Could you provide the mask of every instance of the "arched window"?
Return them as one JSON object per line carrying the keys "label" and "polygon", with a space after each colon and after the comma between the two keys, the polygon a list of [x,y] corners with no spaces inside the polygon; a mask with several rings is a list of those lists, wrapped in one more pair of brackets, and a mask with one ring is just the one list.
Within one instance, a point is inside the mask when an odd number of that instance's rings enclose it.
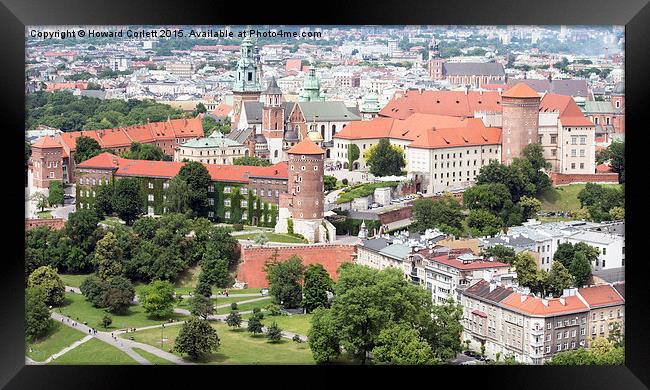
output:
{"label": "arched window", "polygon": [[274,154],[274,158],[275,156],[277,159],[278,155],[278,150],[275,150]]}
{"label": "arched window", "polygon": [[332,126],[332,134],[335,134],[336,132],[336,126],[334,123]]}

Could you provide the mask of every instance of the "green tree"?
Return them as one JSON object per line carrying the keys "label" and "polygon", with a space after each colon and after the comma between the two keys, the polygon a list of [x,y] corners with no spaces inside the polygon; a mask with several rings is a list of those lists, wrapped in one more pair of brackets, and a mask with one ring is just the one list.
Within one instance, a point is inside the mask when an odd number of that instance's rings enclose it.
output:
{"label": "green tree", "polygon": [[48,203],[52,206],[57,204],[62,205],[64,204],[64,190],[62,182],[59,180],[50,181],[49,186]]}
{"label": "green tree", "polygon": [[94,275],[91,275],[82,282],[80,286],[80,291],[91,304],[96,307],[104,307],[103,299],[104,293],[106,290],[106,282],[98,278]]}
{"label": "green tree", "polygon": [[205,137],[207,137],[211,135],[211,134],[215,129],[217,125],[217,120],[212,117],[208,116],[204,116],[202,119],[202,127],[204,134]]}
{"label": "green tree", "polygon": [[192,317],[183,324],[175,341],[174,348],[178,352],[186,354],[193,360],[197,360],[205,357],[211,353],[217,351],[220,344],[220,340],[215,329],[210,324],[207,320],[203,320],[195,317]]}
{"label": "green tree", "polygon": [[507,200],[511,200],[511,196],[508,188],[505,184],[499,183],[489,183],[487,184],[481,184],[470,187],[463,194],[463,201],[465,206],[471,210],[476,209],[482,209],[497,213],[501,212]]}
{"label": "green tree", "polygon": [[141,214],[142,214],[145,196],[144,192],[137,178],[123,178],[116,181],[112,203],[112,207],[116,214],[129,225]]}
{"label": "green tree", "polygon": [[337,184],[337,180],[335,176],[324,175],[323,177],[324,187],[324,191],[331,191],[335,189]]}
{"label": "green tree", "polygon": [[25,335],[28,341],[34,341],[45,336],[53,324],[53,321],[50,316],[50,313],[44,299],[46,293],[37,287],[30,287],[25,292]]}
{"label": "green tree", "polygon": [[104,315],[101,321],[101,325],[106,329],[112,324],[112,317],[108,315]]}
{"label": "green tree", "polygon": [[254,334],[261,333],[262,333],[262,330],[263,326],[260,318],[259,315],[254,315],[249,318],[247,328],[248,331]]}
{"label": "green tree", "polygon": [[205,276],[201,277],[202,274],[201,274],[198,282],[195,290],[195,294],[199,296],[208,297],[212,296],[212,287]]}
{"label": "green tree", "polygon": [[496,245],[491,247],[483,249],[483,255],[487,257],[494,257],[500,261],[511,265],[514,261],[516,254],[513,248],[508,247],[501,245]]}
{"label": "green tree", "polygon": [[355,144],[349,144],[347,149],[348,161],[348,169],[349,171],[353,171],[353,165],[356,160],[360,157],[360,152],[359,147]]}
{"label": "green tree", "polygon": [[404,153],[398,146],[390,144],[390,141],[386,138],[382,138],[378,144],[374,145],[367,150],[364,155],[367,164],[370,168],[370,173],[376,176],[383,176],[402,175],[402,170],[406,164],[404,158]]}
{"label": "green tree", "polygon": [[41,291],[45,304],[53,306],[60,306],[63,302],[65,295],[65,287],[57,272],[53,267],[47,266],[41,266],[34,271],[28,278],[28,288],[37,289]]}
{"label": "green tree", "polygon": [[392,326],[381,331],[377,340],[376,346],[372,350],[374,360],[381,363],[403,365],[428,365],[436,363],[431,347],[425,340],[422,340],[417,330],[408,327],[403,324]]}
{"label": "green tree", "polygon": [[619,183],[625,183],[625,146],[624,142],[613,141],[608,148],[600,152],[597,159],[599,164],[603,163],[608,162],[613,172],[619,173]]}
{"label": "green tree", "polygon": [[281,341],[282,335],[282,329],[280,329],[275,321],[271,322],[273,323],[267,328],[266,336],[270,343],[277,343]]}
{"label": "green tree", "polygon": [[304,282],[303,291],[304,297],[302,301],[302,305],[306,310],[309,313],[319,307],[328,307],[328,301],[327,292],[332,290],[333,286],[333,283],[327,272],[321,264],[312,264],[307,267],[304,276]]}
{"label": "green tree", "polygon": [[625,218],[625,210],[623,207],[619,207],[617,206],[609,210],[609,213],[613,221],[614,220],[624,220]]}
{"label": "green tree", "polygon": [[441,199],[418,199],[413,204],[412,213],[414,221],[410,228],[414,231],[421,232],[433,228],[437,228],[445,233],[460,236],[463,228],[462,224],[463,216],[460,204],[455,200],[451,194],[447,194]]}
{"label": "green tree", "polygon": [[295,254],[285,261],[269,261],[265,266],[265,270],[269,284],[269,292],[275,302],[286,308],[294,308],[300,306],[302,299],[302,291],[301,282],[305,272],[305,268],[300,257]]}
{"label": "green tree", "polygon": [[609,334],[607,339],[615,348],[624,347],[625,343],[625,339],[621,322],[613,322],[609,332]]}
{"label": "green tree", "polygon": [[535,218],[537,214],[541,209],[541,201],[535,198],[527,196],[521,196],[519,203],[522,209],[524,219]]}
{"label": "green tree", "polygon": [[550,273],[548,274],[548,278],[547,283],[549,292],[556,297],[558,297],[562,295],[564,289],[566,289],[574,285],[574,279],[570,272],[563,266],[561,262],[553,262]]}
{"label": "green tree", "polygon": [[127,155],[129,159],[141,160],[145,160],[162,161],[164,154],[162,150],[159,146],[150,144],[141,144],[137,142],[132,142],[129,153]]}
{"label": "green tree", "polygon": [[211,177],[206,168],[203,164],[194,161],[185,164],[180,170],[177,176],[186,182],[189,188],[189,205],[195,216],[196,215],[204,215],[207,208],[208,187],[212,182]]}
{"label": "green tree", "polygon": [[114,233],[109,231],[102,239],[97,242],[94,254],[94,262],[97,268],[97,275],[101,278],[99,279],[107,280],[115,276],[121,275],[123,271],[123,254],[120,249],[116,244],[116,239]]}
{"label": "green tree", "polygon": [[133,230],[138,236],[144,240],[152,240],[155,235],[158,225],[157,221],[154,217],[146,216],[136,220],[132,226]]}
{"label": "green tree", "polygon": [[113,210],[113,185],[103,185],[98,188],[96,194],[95,201],[93,207],[99,218],[103,218],[104,216],[112,214]]}
{"label": "green tree", "polygon": [[[476,178],[476,184],[502,183],[508,187],[511,197],[512,202],[518,202],[521,196],[528,195],[530,196],[535,195],[535,190],[534,185],[530,182],[526,173],[532,169],[532,165],[519,162],[522,159],[515,159],[510,166],[503,165],[496,161],[492,161],[487,165],[483,166],[480,170]],[[524,168],[528,171],[523,173]]]}
{"label": "green tree", "polygon": [[84,161],[96,156],[100,153],[101,148],[99,144],[95,139],[81,135],[76,140],[76,149],[74,155],[74,160],[77,165]]}
{"label": "green tree", "polygon": [[503,226],[503,222],[500,217],[493,214],[489,211],[481,209],[474,209],[476,210],[471,210],[467,218],[467,224],[473,236],[494,236],[500,231]]}
{"label": "green tree", "polygon": [[442,361],[447,361],[453,358],[462,350],[461,339],[461,335],[463,331],[462,318],[463,320],[463,306],[449,297],[441,304],[432,305],[431,314],[433,321],[423,321],[425,325],[425,329],[421,333],[428,341],[436,358]]}
{"label": "green tree", "polygon": [[186,181],[178,176],[172,178],[167,189],[165,205],[169,213],[185,213],[189,211],[191,206],[190,201],[190,188]]}
{"label": "green tree", "polygon": [[102,307],[106,307],[110,312],[117,313],[124,313],[129,307],[135,296],[135,290],[131,282],[127,279],[121,276],[115,276],[107,281],[102,299],[103,302]]}
{"label": "green tree", "polygon": [[214,314],[214,306],[210,298],[197,294],[190,298],[189,306],[191,314],[195,316],[200,317],[207,320],[210,315]]}
{"label": "green tree", "polygon": [[586,285],[590,278],[591,278],[592,272],[591,264],[584,252],[577,252],[574,257],[574,258],[569,267],[569,271],[575,280],[575,286],[581,286]]}
{"label": "green tree", "polygon": [[207,111],[207,109],[203,103],[199,102],[196,106],[194,112],[193,111],[193,116],[197,117],[196,116],[201,113],[206,113]]}
{"label": "green tree", "polygon": [[232,310],[226,318],[225,323],[230,327],[235,328],[239,328],[241,325],[242,320],[241,316],[238,312],[237,310]]}
{"label": "green tree", "polygon": [[242,156],[244,157],[235,158],[233,161],[233,165],[256,166],[270,166],[271,164],[268,160],[255,156]]}
{"label": "green tree", "polygon": [[516,270],[518,282],[521,286],[528,287],[535,293],[544,293],[544,288],[546,281],[546,274],[542,271],[538,269],[534,258],[529,252],[521,252],[515,256],[514,266]]}
{"label": "green tree", "polygon": [[332,316],[332,311],[321,307],[314,310],[310,328],[308,332],[308,341],[312,355],[316,363],[320,364],[328,362],[340,354],[341,350],[339,340],[338,330]]}
{"label": "green tree", "polygon": [[48,197],[44,194],[41,192],[36,192],[30,196],[30,200],[35,202],[36,203],[36,207],[40,209],[42,212],[47,206],[48,208]]}
{"label": "green tree", "polygon": [[166,281],[155,280],[143,288],[140,300],[145,312],[155,317],[162,318],[170,316],[173,312],[174,296],[174,287],[170,282]]}

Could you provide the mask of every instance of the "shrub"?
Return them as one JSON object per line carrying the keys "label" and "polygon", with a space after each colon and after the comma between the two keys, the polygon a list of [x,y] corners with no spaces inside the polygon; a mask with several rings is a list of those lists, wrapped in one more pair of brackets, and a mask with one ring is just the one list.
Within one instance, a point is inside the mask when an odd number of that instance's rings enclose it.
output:
{"label": "shrub", "polygon": [[280,316],[282,313],[280,309],[279,305],[275,304],[269,304],[269,305],[265,307],[266,311],[268,312],[270,316]]}
{"label": "shrub", "polygon": [[236,311],[234,310],[238,310],[238,306],[236,302],[232,302],[231,305],[231,310]]}
{"label": "shrub", "polygon": [[349,182],[347,178],[343,178],[342,180],[342,184],[344,185],[348,185]]}
{"label": "shrub", "polygon": [[252,311],[253,315],[259,317],[260,321],[261,320],[264,318],[264,314],[262,313],[260,308],[254,308]]}

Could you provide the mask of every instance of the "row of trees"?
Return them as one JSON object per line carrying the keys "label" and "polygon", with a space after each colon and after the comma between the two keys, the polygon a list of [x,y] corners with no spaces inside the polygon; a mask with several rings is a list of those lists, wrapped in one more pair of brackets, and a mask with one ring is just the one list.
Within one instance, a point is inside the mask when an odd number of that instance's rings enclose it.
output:
{"label": "row of trees", "polygon": [[[159,146],[148,144],[142,144],[137,142],[133,142],[130,147],[129,151],[123,153],[122,157],[130,159],[139,160],[171,161],[172,157],[164,154],[162,150]],[[75,163],[77,164],[96,156],[103,152],[108,152],[114,154],[116,153],[109,149],[102,149],[98,142],[93,138],[85,136],[79,136],[76,141]]]}
{"label": "row of trees", "polygon": [[564,289],[571,287],[580,287],[588,283],[591,276],[591,263],[598,258],[598,249],[583,243],[574,244],[566,243],[560,244],[555,254],[553,263],[549,272],[539,269],[533,256],[527,252],[522,252],[516,255],[512,261],[517,273],[517,278],[520,286],[529,287],[533,293],[538,293],[542,296],[552,295],[558,297],[562,295]]}
{"label": "row of trees", "polygon": [[168,117],[180,119],[183,115],[182,111],[168,105],[157,103],[153,100],[137,100],[133,99],[126,101],[118,99],[108,99],[104,100],[83,96],[79,97],[75,96],[69,91],[59,91],[49,92],[39,91],[26,96],[26,129],[32,129],[40,125],[46,125],[60,129],[65,132],[70,131],[90,130],[121,127],[152,122],[165,121]]}
{"label": "row of trees", "polygon": [[527,218],[534,217],[541,208],[541,202],[535,198],[552,187],[550,179],[542,170],[550,167],[543,157],[541,147],[537,144],[528,144],[524,150],[524,158],[515,158],[510,165],[504,165],[494,161],[482,168],[476,178],[476,185],[469,188],[463,193],[463,205],[470,211],[466,217],[463,213],[463,208],[449,193],[441,199],[421,199],[414,202],[413,209],[414,222],[410,228],[415,231],[422,231],[428,228],[437,228],[446,233],[459,236],[464,234],[463,220],[467,225],[470,233],[475,236],[483,236],[494,235],[506,227],[518,225]]}
{"label": "row of trees", "polygon": [[132,280],[175,280],[186,268],[200,263],[203,267],[200,279],[206,284],[227,287],[231,282],[228,271],[235,268],[238,261],[237,241],[229,234],[229,230],[213,226],[211,222],[204,218],[190,218],[182,214],[169,214],[157,219],[145,217],[135,221],[132,228],[117,226],[108,228],[98,227],[99,217],[91,210],[80,210],[71,214],[63,230],[58,231],[43,227],[38,227],[27,232],[26,243],[26,276],[40,266],[47,265],[66,272],[96,272],[100,278],[106,280],[115,276],[122,276]]}
{"label": "row of trees", "polygon": [[587,183],[583,189],[578,194],[578,198],[580,202],[582,209],[587,211],[585,215],[581,215],[584,219],[591,220],[598,222],[612,220],[619,220],[624,219],[625,213],[625,203],[624,184],[619,187],[605,186],[591,183]]}

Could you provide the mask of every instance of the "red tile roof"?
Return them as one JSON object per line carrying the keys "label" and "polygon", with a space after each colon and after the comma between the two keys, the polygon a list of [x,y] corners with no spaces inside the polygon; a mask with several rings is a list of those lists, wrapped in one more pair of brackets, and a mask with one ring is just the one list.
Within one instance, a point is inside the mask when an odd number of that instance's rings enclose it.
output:
{"label": "red tile roof", "polygon": [[302,60],[300,59],[288,59],[286,63],[285,68],[286,71],[293,70],[300,71],[302,66]]}
{"label": "red tile roof", "polygon": [[497,128],[486,128],[480,118],[470,118],[465,121],[467,126],[463,127],[436,129],[431,129],[421,132],[413,142],[408,146],[414,148],[425,148],[429,149],[450,147],[501,144],[501,129]]}
{"label": "red tile roof", "polygon": [[35,142],[31,147],[34,148],[61,148],[62,146],[59,141],[56,140],[51,137],[46,135]]}
{"label": "red tile roof", "polygon": [[592,307],[599,307],[615,305],[621,305],[625,303],[624,298],[619,294],[615,288],[609,285],[600,285],[598,286],[593,286],[585,288],[579,288],[578,291],[585,301]]}
{"label": "red tile roof", "polygon": [[188,119],[184,118],[178,119],[170,119],[160,122],[154,122],[142,125],[135,125],[123,128],[96,130],[89,130],[73,132],[65,132],[59,134],[62,140],[70,150],[76,150],[76,139],[80,136],[85,136],[90,137],[96,140],[102,148],[109,148],[129,146],[133,142],[150,142],[160,140],[170,140],[176,138],[198,138],[204,135],[202,127],[201,119],[197,117]]}
{"label": "red tile roof", "polygon": [[[564,304],[562,304],[560,298],[548,299],[546,306],[543,302],[542,298],[528,295],[523,295],[519,293],[513,293],[500,302],[503,306],[531,316],[544,317],[562,315],[579,312],[587,311],[590,309],[576,296],[569,296],[564,298]],[[522,296],[526,299],[522,302]]]}
{"label": "red tile roof", "polygon": [[217,116],[222,117],[228,116],[234,107],[232,106],[222,102],[215,109],[212,113]]}
{"label": "red tile roof", "polygon": [[444,255],[435,257],[427,257],[428,249],[424,249],[417,252],[418,253],[426,258],[431,261],[447,265],[454,268],[461,270],[472,270],[483,269],[496,268],[511,267],[508,264],[496,261],[492,261],[478,260],[467,263],[463,263],[463,261],[456,258],[451,258],[450,259],[448,255]]}
{"label": "red tile roof", "polygon": [[565,126],[596,126],[586,118],[572,97],[568,96],[549,93],[545,93],[540,102],[540,112],[558,112],[561,123]]}
{"label": "red tile roof", "polygon": [[65,89],[78,89],[83,90],[87,89],[88,82],[64,82],[62,83],[46,83],[47,87],[46,86],[46,91],[53,91]]}
{"label": "red tile roof", "polygon": [[475,112],[501,112],[501,108],[500,104],[501,98],[498,92],[490,91],[485,92],[471,91],[421,91],[407,91],[396,93],[393,98],[379,113],[380,116],[401,119],[405,119],[415,113],[432,114],[463,117],[473,117]]}
{"label": "red tile roof", "polygon": [[610,172],[611,170],[610,166],[609,166],[606,164],[601,164],[596,166],[596,172],[601,173]]}
{"label": "red tile roof", "polygon": [[319,154],[323,154],[326,152],[315,144],[312,140],[308,138],[304,138],[304,139],[287,151],[290,154],[303,154],[308,155]]}
{"label": "red tile roof", "polygon": [[539,98],[539,94],[533,89],[525,83],[519,82],[514,86],[506,91],[502,95],[503,97],[518,98]]}
{"label": "red tile roof", "polygon": [[[177,162],[155,161],[125,159],[106,152],[80,163],[78,168],[93,168],[116,169],[115,176],[150,177],[171,178],[177,175],[185,162]],[[216,181],[227,181],[244,183],[248,183],[251,176],[256,177],[260,177],[282,179],[288,179],[288,170],[286,162],[280,162],[269,167],[251,166],[229,165],[203,164],[207,169],[212,179]]]}

